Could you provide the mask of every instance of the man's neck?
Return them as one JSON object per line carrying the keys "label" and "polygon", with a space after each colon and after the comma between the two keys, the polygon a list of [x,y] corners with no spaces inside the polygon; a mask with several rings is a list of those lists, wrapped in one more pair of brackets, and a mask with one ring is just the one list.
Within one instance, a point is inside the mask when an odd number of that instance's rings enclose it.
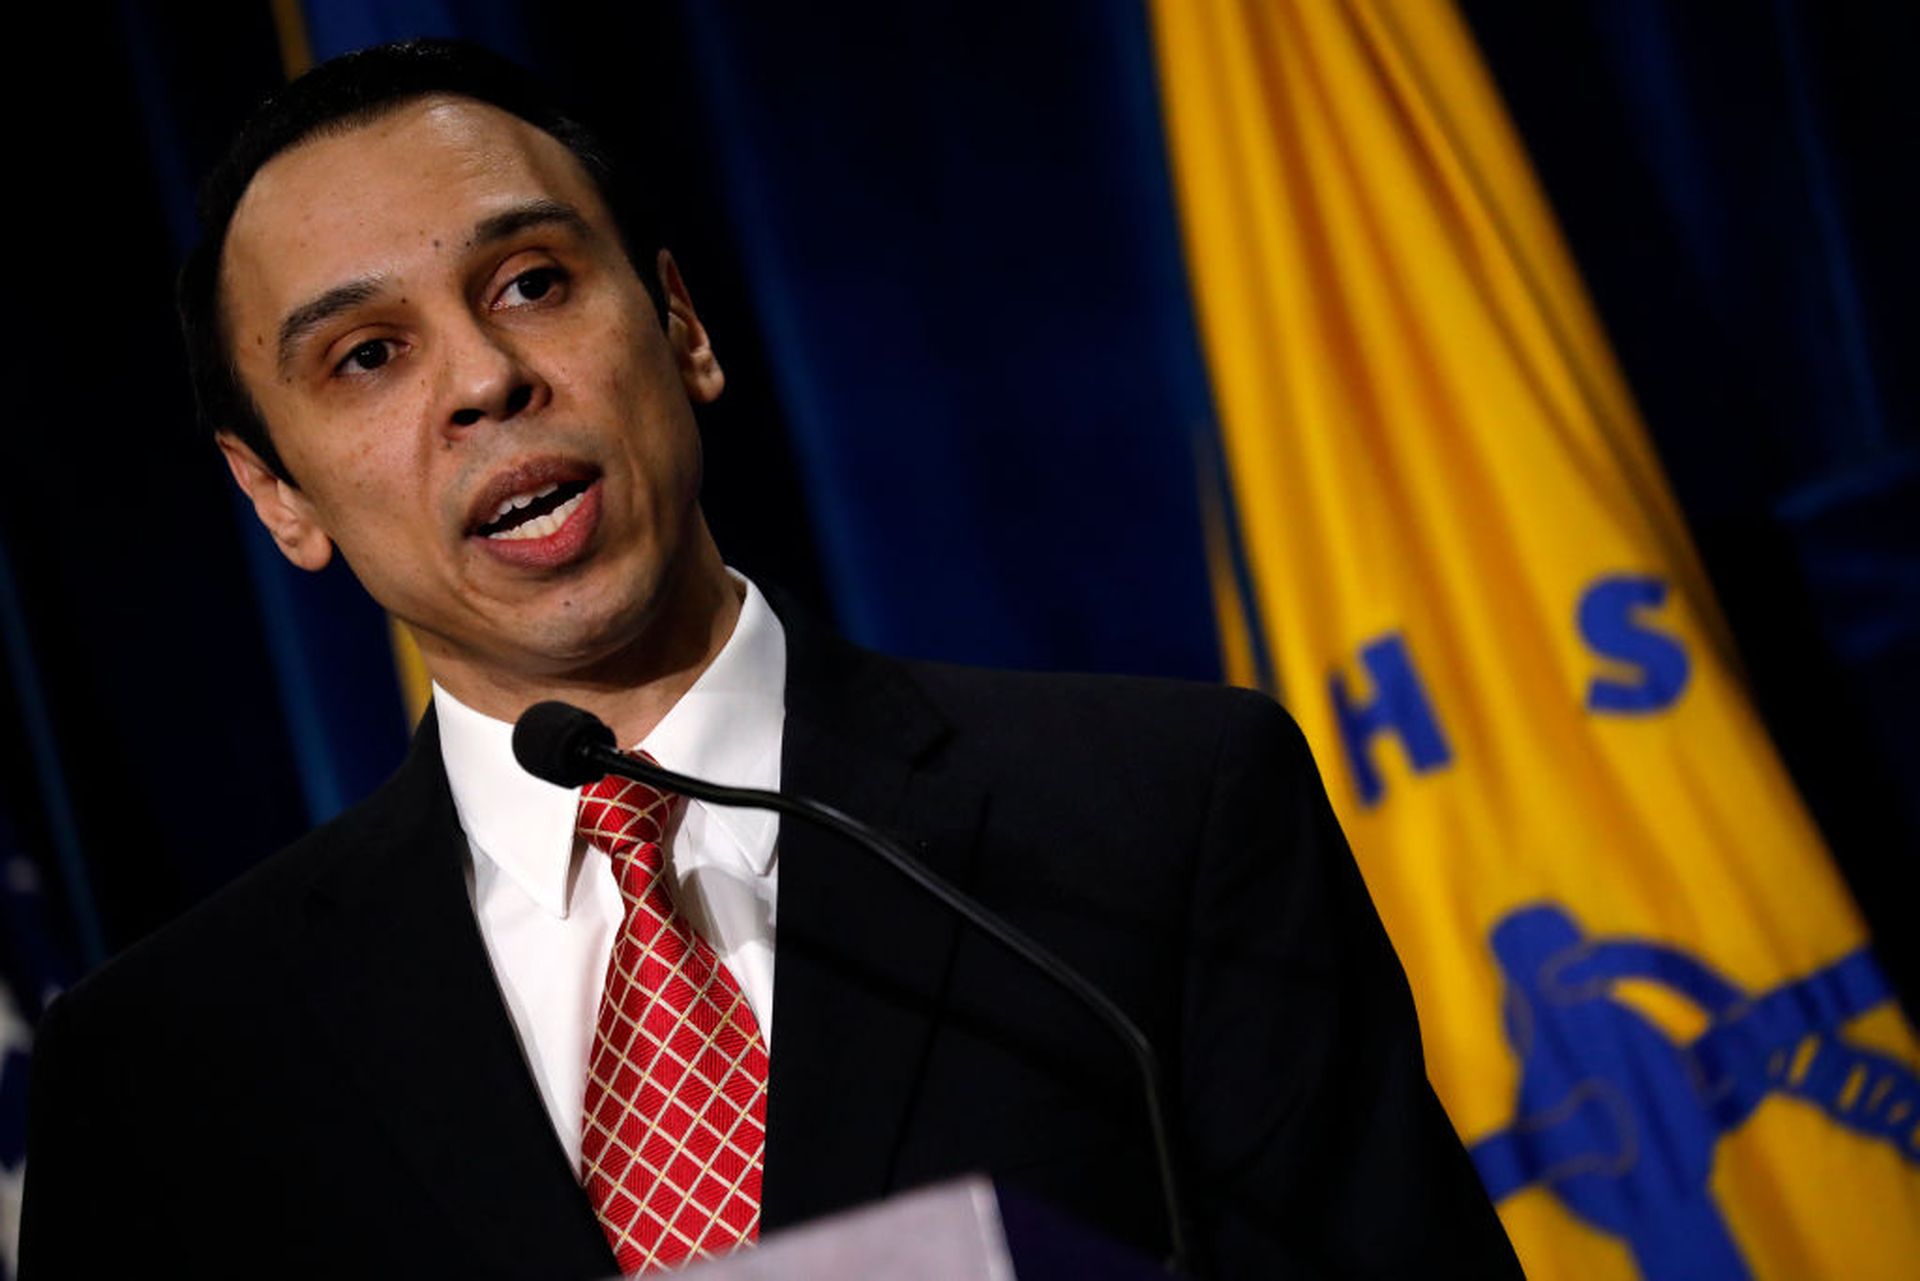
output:
{"label": "man's neck", "polygon": [[483,664],[440,658],[422,649],[431,678],[470,708],[499,720],[512,722],[531,704],[555,698],[593,713],[613,729],[618,743],[629,744],[643,740],[699,678],[727,642],[739,619],[743,587],[722,568],[716,553],[712,572],[691,574],[670,602],[662,602],[652,623],[635,642],[604,659],[574,671],[529,675]]}

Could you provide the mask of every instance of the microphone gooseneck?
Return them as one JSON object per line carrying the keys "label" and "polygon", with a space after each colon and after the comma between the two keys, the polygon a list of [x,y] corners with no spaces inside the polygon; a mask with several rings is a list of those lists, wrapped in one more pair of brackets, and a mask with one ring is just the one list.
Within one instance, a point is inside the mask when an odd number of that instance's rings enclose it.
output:
{"label": "microphone gooseneck", "polygon": [[881,858],[903,876],[1074,997],[1111,1030],[1131,1055],[1145,1087],[1147,1115],[1169,1230],[1171,1272],[1190,1276],[1183,1215],[1164,1116],[1159,1064],[1149,1038],[1109,996],[1022,931],[932,872],[890,837],[835,808],[809,798],[761,790],[725,786],[681,775],[618,749],[611,729],[589,712],[563,702],[549,701],[530,706],[513,727],[513,748],[517,760],[530,774],[563,787],[579,787],[612,773],[664,790],[719,805],[766,809],[824,827]]}

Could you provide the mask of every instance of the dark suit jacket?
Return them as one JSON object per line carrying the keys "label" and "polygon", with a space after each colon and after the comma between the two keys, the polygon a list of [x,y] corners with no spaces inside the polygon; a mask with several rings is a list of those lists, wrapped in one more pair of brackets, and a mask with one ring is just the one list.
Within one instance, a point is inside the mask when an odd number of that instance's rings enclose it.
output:
{"label": "dark suit jacket", "polygon": [[[1232,1276],[1518,1276],[1510,1247],[1426,1081],[1409,992],[1290,718],[1258,695],[1165,682],[1008,674],[887,660],[791,623],[784,785],[895,830],[939,872],[982,897],[1103,986],[1147,1030],[1166,1060],[1177,1145],[1199,1244],[1218,1271]],[[591,1277],[614,1264],[544,1111],[496,987],[462,879],[466,856],[429,715],[403,768],[380,791],[78,986],[47,1013],[36,1050],[23,1250],[26,1281],[133,1267],[181,1275]],[[782,823],[764,1231],[958,1172],[982,1168],[1147,1252],[1167,1244],[1136,1079],[1103,1026],[862,853],[788,820]]]}

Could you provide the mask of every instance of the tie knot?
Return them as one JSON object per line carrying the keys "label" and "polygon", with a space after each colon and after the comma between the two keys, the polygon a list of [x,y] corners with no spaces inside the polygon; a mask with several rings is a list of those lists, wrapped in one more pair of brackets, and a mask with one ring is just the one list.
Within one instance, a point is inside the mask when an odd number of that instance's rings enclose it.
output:
{"label": "tie knot", "polygon": [[582,790],[576,821],[576,832],[590,844],[605,851],[620,863],[639,855],[657,872],[659,861],[657,855],[681,798],[658,790],[643,783],[610,774]]}

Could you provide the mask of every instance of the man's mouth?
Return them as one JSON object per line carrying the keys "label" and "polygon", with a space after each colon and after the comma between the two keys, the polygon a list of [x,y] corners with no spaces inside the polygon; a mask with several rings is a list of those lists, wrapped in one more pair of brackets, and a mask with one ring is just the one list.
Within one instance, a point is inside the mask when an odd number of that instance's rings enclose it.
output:
{"label": "man's mouth", "polygon": [[527,460],[496,475],[474,498],[465,534],[500,563],[524,570],[549,571],[571,564],[592,546],[600,518],[601,476],[599,468],[581,460],[551,457]]}
{"label": "man's mouth", "polygon": [[557,533],[583,502],[591,480],[571,480],[549,483],[533,491],[512,496],[502,501],[489,519],[472,530],[474,535],[496,541],[519,541],[541,539]]}

